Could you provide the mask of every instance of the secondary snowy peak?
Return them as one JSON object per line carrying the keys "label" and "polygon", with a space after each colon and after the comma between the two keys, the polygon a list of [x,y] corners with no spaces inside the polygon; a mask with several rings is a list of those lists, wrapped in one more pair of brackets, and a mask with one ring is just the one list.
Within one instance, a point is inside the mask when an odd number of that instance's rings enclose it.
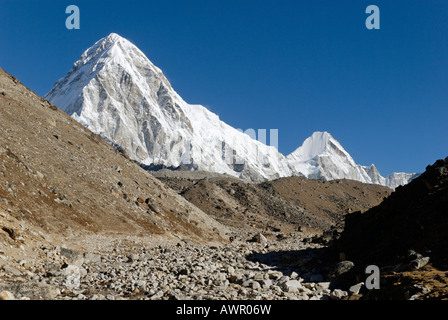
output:
{"label": "secondary snowy peak", "polygon": [[328,132],[314,132],[311,137],[307,138],[302,145],[298,149],[288,156],[291,160],[300,161],[308,161],[313,159],[319,156],[332,156],[336,155],[342,157],[355,164],[353,160],[350,155],[346,152],[339,142],[332,137]]}
{"label": "secondary snowy peak", "polygon": [[341,145],[338,141],[331,136],[328,132],[315,132],[312,136],[305,140],[301,147],[296,150],[286,158],[291,163],[292,167],[301,172],[308,178],[329,180],[338,179],[351,179],[369,183],[371,180],[366,172],[360,168],[349,154]]}
{"label": "secondary snowy peak", "polygon": [[355,163],[354,159],[350,155],[332,135],[327,132],[314,132],[311,137],[307,138],[301,146],[287,157],[287,159],[294,170],[300,172],[310,179],[322,179],[326,180],[345,179],[357,180],[366,183],[384,185],[394,189],[398,186],[406,184],[415,177],[415,174],[408,174],[394,173],[385,178],[380,174],[375,165],[367,166],[363,166]]}
{"label": "secondary snowy peak", "polygon": [[66,76],[57,82],[46,98],[91,130],[102,135],[106,140],[123,149],[133,160],[150,167],[176,167],[183,166],[193,169],[225,173],[254,181],[258,181],[291,175],[291,171],[283,156],[273,147],[267,146],[253,139],[248,135],[222,122],[219,117],[202,106],[188,104],[175,92],[161,70],[155,66],[137,47],[115,33],[97,42],[83,54]]}

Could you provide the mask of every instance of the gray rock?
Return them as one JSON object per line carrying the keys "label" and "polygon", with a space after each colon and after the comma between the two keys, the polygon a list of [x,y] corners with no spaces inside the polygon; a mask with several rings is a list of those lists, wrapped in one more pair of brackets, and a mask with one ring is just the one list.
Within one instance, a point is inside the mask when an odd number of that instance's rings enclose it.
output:
{"label": "gray rock", "polygon": [[338,300],[343,298],[349,295],[348,294],[346,291],[344,291],[339,289],[335,289],[335,290],[331,292],[330,297],[333,299]]}
{"label": "gray rock", "polygon": [[278,278],[278,282],[281,286],[281,284],[285,283],[290,280],[289,276],[282,276],[279,280]]}
{"label": "gray rock", "polygon": [[140,258],[141,257],[137,254],[131,254],[126,257],[128,258],[127,262],[134,262],[139,260]]}
{"label": "gray rock", "polygon": [[247,280],[243,282],[242,285],[244,287],[251,287],[253,280]]}
{"label": "gray rock", "polygon": [[352,284],[357,282],[354,266],[354,263],[350,261],[343,261],[336,264],[332,270],[328,274],[329,280],[333,283],[335,287],[340,288],[347,290]]}
{"label": "gray rock", "polygon": [[260,284],[263,289],[268,289],[273,285],[273,281],[269,279],[265,279],[260,281]]}
{"label": "gray rock", "polygon": [[267,274],[270,279],[272,279],[277,280],[282,278],[283,276],[283,275],[280,271],[272,270],[268,270]]}
{"label": "gray rock", "polygon": [[67,263],[71,265],[75,265],[80,267],[84,262],[84,254],[79,252],[74,251],[70,249],[65,248],[61,248],[60,251],[61,256],[65,257],[67,261]]}
{"label": "gray rock", "polygon": [[294,270],[290,275],[290,279],[297,279],[299,276]]}
{"label": "gray rock", "polygon": [[92,263],[97,263],[101,262],[101,256],[99,254],[89,253],[85,253],[83,257],[85,261]]}
{"label": "gray rock", "polygon": [[38,171],[36,171],[36,176],[39,177],[37,178],[41,180],[44,179],[45,176],[40,172]]}
{"label": "gray rock", "polygon": [[26,283],[24,284],[11,284],[0,286],[0,290],[10,291],[16,297],[20,297],[24,296],[24,297],[41,299],[48,300],[54,300],[61,292],[57,287],[43,283]]}
{"label": "gray rock", "polygon": [[342,261],[338,263],[337,263],[335,267],[331,273],[332,276],[339,276],[349,271],[354,267],[354,263],[350,261]]}
{"label": "gray rock", "polygon": [[251,288],[254,290],[260,290],[261,288],[261,287],[260,283],[256,281],[252,281],[251,284]]}
{"label": "gray rock", "polygon": [[422,255],[413,250],[409,250],[407,254],[407,256],[409,260],[410,261],[424,257]]}
{"label": "gray rock", "polygon": [[303,300],[307,301],[305,300],[310,300],[310,297],[305,293],[300,293],[297,297],[298,300]]}
{"label": "gray rock", "polygon": [[421,257],[414,260],[409,263],[409,266],[414,269],[417,270],[422,268],[428,264],[430,259],[429,257]]}
{"label": "gray rock", "polygon": [[4,267],[3,265],[3,270],[7,273],[11,275],[17,276],[21,276],[22,274],[22,272],[13,267],[6,265]]}
{"label": "gray rock", "polygon": [[254,241],[260,244],[266,245],[268,241],[267,240],[265,236],[262,234],[260,233],[255,236],[253,236],[255,237],[251,240]]}
{"label": "gray rock", "polygon": [[417,284],[415,284],[414,287],[422,291],[421,292],[422,294],[426,294],[432,291],[427,287],[428,286]]}
{"label": "gray rock", "polygon": [[303,287],[299,281],[295,280],[289,280],[281,284],[282,289],[286,292],[296,292],[303,288]]}
{"label": "gray rock", "polygon": [[229,275],[233,275],[235,272],[235,268],[231,266],[230,265],[227,269],[227,271]]}
{"label": "gray rock", "polygon": [[63,269],[64,277],[65,275],[64,285],[70,290],[79,289],[80,285],[81,273],[81,271],[79,267],[75,265],[70,265]]}
{"label": "gray rock", "polygon": [[72,204],[71,201],[66,198],[60,199],[61,198],[56,198],[54,201],[58,203],[63,204],[71,208],[72,208]]}
{"label": "gray rock", "polygon": [[350,293],[353,294],[358,294],[360,293],[362,288],[364,287],[364,282],[360,282],[362,283],[359,283],[350,287],[349,290]]}
{"label": "gray rock", "polygon": [[320,282],[315,285],[317,289],[324,290],[330,289],[331,283],[332,282]]}

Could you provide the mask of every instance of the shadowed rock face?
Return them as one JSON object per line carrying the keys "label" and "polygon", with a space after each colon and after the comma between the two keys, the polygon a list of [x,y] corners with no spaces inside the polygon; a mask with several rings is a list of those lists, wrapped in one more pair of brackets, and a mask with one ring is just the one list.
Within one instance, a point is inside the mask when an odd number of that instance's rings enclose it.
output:
{"label": "shadowed rock face", "polygon": [[372,264],[391,264],[399,262],[407,255],[409,250],[414,250],[425,256],[429,256],[434,265],[446,266],[448,259],[448,254],[446,249],[448,245],[448,157],[426,168],[426,172],[407,185],[399,188],[388,198],[378,206],[362,214],[358,213],[351,215],[347,218],[345,229],[340,238],[334,245],[334,255],[343,252],[348,260]]}

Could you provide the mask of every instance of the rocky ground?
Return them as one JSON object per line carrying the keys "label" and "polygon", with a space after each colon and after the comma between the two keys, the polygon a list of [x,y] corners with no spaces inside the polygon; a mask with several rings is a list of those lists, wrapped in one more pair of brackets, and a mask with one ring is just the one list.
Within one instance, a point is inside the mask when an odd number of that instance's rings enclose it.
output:
{"label": "rocky ground", "polygon": [[155,238],[147,239],[132,237],[117,239],[98,237],[83,240],[79,245],[85,251],[77,251],[53,245],[45,245],[34,248],[35,257],[31,259],[24,258],[19,260],[0,254],[1,269],[0,274],[3,283],[0,287],[4,298],[26,299],[77,300],[120,300],[127,299],[138,300],[145,299],[166,300],[170,299],[187,300],[311,300],[342,299],[352,297],[362,289],[362,284],[349,290],[341,290],[333,286],[326,276],[329,270],[321,265],[318,252],[321,245],[313,243],[307,234],[285,234],[277,233],[266,237],[255,234],[255,238],[250,237],[246,240],[236,238],[233,242],[204,245],[182,240],[170,241]]}

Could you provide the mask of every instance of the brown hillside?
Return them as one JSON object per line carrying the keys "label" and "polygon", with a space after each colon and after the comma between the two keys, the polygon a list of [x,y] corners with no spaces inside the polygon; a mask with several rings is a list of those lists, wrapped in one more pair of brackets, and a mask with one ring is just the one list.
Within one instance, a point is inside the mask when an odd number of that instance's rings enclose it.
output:
{"label": "brown hillside", "polygon": [[32,240],[39,241],[47,240],[56,242],[60,241],[74,244],[86,234],[148,236],[175,236],[189,238],[200,241],[219,240],[222,227],[197,208],[186,201],[112,147],[101,138],[79,124],[63,112],[25,87],[14,77],[0,69],[0,246],[19,245],[16,240],[23,237],[26,245]]}
{"label": "brown hillside", "polygon": [[346,214],[357,211],[364,211],[378,204],[393,191],[388,188],[377,185],[371,185],[349,180],[341,180],[328,182],[297,177],[284,178],[259,184],[246,183],[238,179],[222,175],[180,171],[176,172],[163,170],[153,174],[188,200],[224,224],[236,226],[244,224],[267,230],[296,230],[300,227],[302,231],[322,232],[342,223]]}

